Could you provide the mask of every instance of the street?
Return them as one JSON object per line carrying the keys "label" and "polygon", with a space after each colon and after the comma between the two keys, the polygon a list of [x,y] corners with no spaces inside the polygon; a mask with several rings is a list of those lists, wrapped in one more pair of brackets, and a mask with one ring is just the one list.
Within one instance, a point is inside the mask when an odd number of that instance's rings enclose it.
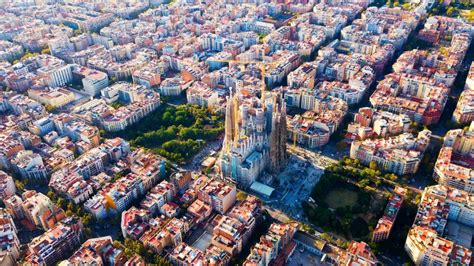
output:
{"label": "street", "polygon": [[217,140],[206,143],[201,149],[186,165],[182,166],[182,170],[183,169],[187,171],[197,171],[202,168],[201,167],[201,163],[209,156],[211,156],[211,153],[214,153],[214,156],[218,156],[220,150],[222,146],[223,140],[219,137]]}
{"label": "street", "polygon": [[316,152],[304,149],[298,146],[291,145],[287,145],[288,151],[293,154],[295,154],[307,160],[315,166],[322,170],[326,169],[330,165],[338,162],[337,160],[328,156],[323,154],[323,153],[318,151]]}

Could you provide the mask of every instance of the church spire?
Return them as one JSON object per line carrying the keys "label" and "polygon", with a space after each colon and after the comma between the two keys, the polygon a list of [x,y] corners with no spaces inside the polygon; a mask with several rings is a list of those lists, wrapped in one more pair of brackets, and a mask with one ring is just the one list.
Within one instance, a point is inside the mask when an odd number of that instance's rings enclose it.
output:
{"label": "church spire", "polygon": [[274,102],[275,102],[274,107],[275,109],[273,113],[272,120],[272,126],[270,138],[270,171],[277,174],[286,163],[287,156],[286,145],[287,138],[286,119],[286,105],[283,98],[281,92],[279,95],[275,95]]}
{"label": "church spire", "polygon": [[234,116],[232,112],[233,112],[233,96],[232,91],[231,89],[230,95],[227,99],[226,111],[225,116],[225,133],[224,146],[226,149],[228,151],[233,141],[234,131],[234,122],[233,120]]}

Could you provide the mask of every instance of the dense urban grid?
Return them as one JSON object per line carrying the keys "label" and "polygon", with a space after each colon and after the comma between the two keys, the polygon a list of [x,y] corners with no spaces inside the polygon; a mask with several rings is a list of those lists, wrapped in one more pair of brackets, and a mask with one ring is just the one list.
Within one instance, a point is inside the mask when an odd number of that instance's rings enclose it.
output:
{"label": "dense urban grid", "polygon": [[474,35],[474,3],[469,0],[206,0],[202,1],[186,0],[0,0],[0,265],[207,265],[211,266],[326,265],[473,265],[474,235]]}

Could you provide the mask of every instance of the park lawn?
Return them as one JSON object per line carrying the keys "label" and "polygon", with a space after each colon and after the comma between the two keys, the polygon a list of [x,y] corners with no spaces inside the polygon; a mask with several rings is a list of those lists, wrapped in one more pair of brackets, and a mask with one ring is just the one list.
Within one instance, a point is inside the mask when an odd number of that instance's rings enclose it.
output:
{"label": "park lawn", "polygon": [[327,195],[324,200],[328,205],[331,209],[336,209],[340,207],[345,207],[347,206],[351,208],[357,204],[358,196],[357,192],[342,188],[337,188],[335,189],[330,191]]}
{"label": "park lawn", "polygon": [[311,194],[315,204],[311,204],[308,202],[303,202],[303,208],[310,222],[322,228],[327,231],[345,235],[348,239],[353,239],[369,241],[369,228],[373,228],[382,214],[387,200],[383,195],[379,195],[376,190],[366,185],[363,186],[353,181],[365,180],[370,173],[362,173],[362,171],[347,171],[344,167],[344,161],[342,161],[327,168],[314,188]]}

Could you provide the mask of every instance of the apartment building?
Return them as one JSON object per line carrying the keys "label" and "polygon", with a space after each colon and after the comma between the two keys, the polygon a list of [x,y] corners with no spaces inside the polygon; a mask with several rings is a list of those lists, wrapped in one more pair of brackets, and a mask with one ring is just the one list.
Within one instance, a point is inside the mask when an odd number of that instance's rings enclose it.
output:
{"label": "apartment building", "polygon": [[74,65],[73,68],[72,73],[75,80],[80,80],[82,83],[84,91],[88,94],[92,96],[96,96],[100,95],[100,91],[105,88],[109,86],[109,82],[107,74],[103,72],[93,69],[78,65]]}
{"label": "apartment building", "polygon": [[182,244],[177,245],[172,251],[170,255],[170,260],[173,265],[181,266],[194,265],[205,265],[204,260],[205,262],[205,256],[203,252],[184,243],[180,243]]}
{"label": "apartment building", "polygon": [[390,137],[386,139],[368,139],[361,141],[353,141],[351,145],[350,154],[351,158],[360,160],[364,164],[368,165],[372,161],[376,162],[379,168],[400,175],[416,173],[418,169],[424,153],[430,141],[431,131],[425,130],[420,132],[416,138],[410,133],[404,133],[394,137]]}
{"label": "apartment building", "polygon": [[76,250],[72,256],[67,259],[63,264],[67,266],[71,266],[80,264],[93,265],[124,265],[127,260],[125,255],[122,250],[117,248],[112,245],[112,238],[109,236],[106,237],[92,238],[85,241],[78,250]]}
{"label": "apartment building", "polygon": [[17,235],[17,229],[11,215],[7,210],[2,208],[0,211],[0,264],[7,265],[13,265],[20,256],[20,242]]}
{"label": "apartment building", "polygon": [[361,107],[354,117],[354,121],[349,124],[347,130],[346,139],[351,140],[364,140],[368,138],[374,138],[381,137],[385,138],[391,136],[395,136],[407,132],[411,129],[411,121],[407,115],[401,114],[396,114],[385,111],[381,111],[367,107]]}
{"label": "apartment building", "polygon": [[434,167],[433,177],[438,180],[439,184],[447,185],[457,189],[461,189],[469,193],[474,193],[474,171],[471,166],[474,164],[474,123],[473,121],[467,130],[459,129],[452,130],[447,132],[444,139],[444,143],[441,149]]}
{"label": "apartment building", "polygon": [[26,262],[33,265],[51,265],[65,258],[69,252],[73,252],[81,243],[82,232],[83,228],[82,224],[78,218],[69,217],[58,223],[59,224],[54,227],[43,234],[35,238],[28,244]]}
{"label": "apartment building", "polygon": [[149,221],[151,218],[150,212],[142,209],[138,209],[135,206],[121,213],[121,229],[123,237],[132,239],[137,240],[150,228]]}
{"label": "apartment building", "polygon": [[187,89],[186,93],[187,103],[193,104],[205,107],[211,110],[217,110],[223,107],[217,105],[222,102],[220,100],[219,95],[217,91],[213,89],[205,83],[201,81],[196,81]]}
{"label": "apartment building", "polygon": [[200,176],[198,181],[195,181],[195,183],[203,183],[203,185],[195,188],[199,199],[211,205],[214,210],[219,213],[222,214],[226,213],[234,204],[236,199],[236,187],[228,185],[224,182],[213,179],[209,179],[205,176]]}
{"label": "apartment building", "polygon": [[13,179],[11,176],[0,170],[0,197],[3,202],[10,197],[16,194],[16,187]]}
{"label": "apartment building", "polygon": [[61,87],[47,87],[49,88],[35,89],[28,89],[28,96],[34,100],[39,102],[45,105],[50,106],[54,108],[58,107],[62,107],[70,103],[75,100],[75,96],[73,92]]}
{"label": "apartment building", "polygon": [[453,114],[453,120],[457,123],[463,124],[468,123],[474,120],[474,62],[470,67],[470,69],[466,81],[464,89],[460,96],[455,110]]}
{"label": "apartment building", "polygon": [[23,199],[21,203],[24,215],[27,220],[37,226],[46,230],[52,228],[61,220],[66,217],[64,211],[53,204],[51,200],[46,196],[42,193],[30,190],[31,191],[25,191],[22,195]]}
{"label": "apartment building", "polygon": [[260,241],[253,246],[249,255],[243,265],[248,266],[256,265],[263,266],[272,265],[275,261],[277,257],[282,251],[292,240],[297,228],[297,224],[282,224],[272,223],[266,235],[261,236]]}
{"label": "apartment building", "polygon": [[32,180],[47,180],[48,176],[48,171],[44,163],[41,155],[34,152],[30,150],[24,150],[17,153],[15,157],[12,161],[12,165],[21,176],[22,178]]}
{"label": "apartment building", "polygon": [[222,215],[217,215],[212,222],[216,225],[213,230],[212,244],[232,255],[239,254],[242,250],[243,246],[247,241],[250,235],[250,231],[248,227],[234,218],[228,216]]}
{"label": "apartment building", "polygon": [[378,242],[382,241],[387,240],[391,232],[399,211],[403,203],[403,201],[407,192],[408,191],[404,188],[396,186],[394,190],[392,195],[385,209],[383,216],[379,220],[373,232],[372,239],[373,242]]}
{"label": "apartment building", "polygon": [[438,236],[435,230],[426,227],[414,226],[408,233],[407,239],[405,245],[405,250],[414,263],[418,265],[469,265],[471,262],[472,251],[468,249],[453,243],[453,242]]}

